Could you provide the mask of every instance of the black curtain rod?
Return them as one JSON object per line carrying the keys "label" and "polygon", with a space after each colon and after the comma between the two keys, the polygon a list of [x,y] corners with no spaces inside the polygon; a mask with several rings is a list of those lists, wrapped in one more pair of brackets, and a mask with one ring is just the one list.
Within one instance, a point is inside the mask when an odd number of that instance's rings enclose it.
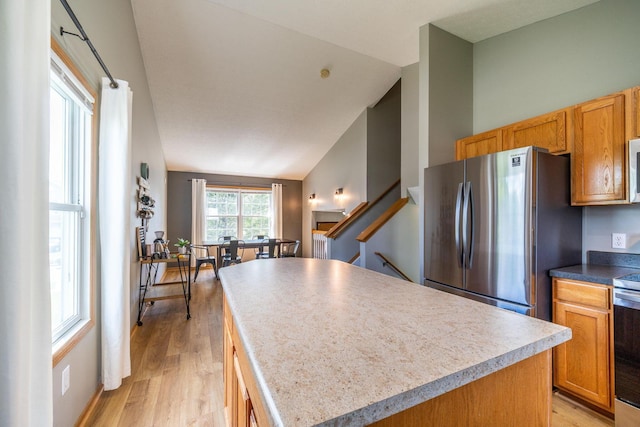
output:
{"label": "black curtain rod", "polygon": [[102,60],[100,56],[88,37],[82,26],[78,20],[75,14],[69,5],[66,0],[60,0],[63,6],[67,12],[77,28],[80,31],[81,35],[65,31],[64,31],[63,27],[60,27],[60,35],[68,34],[76,36],[87,43],[91,51],[110,80],[111,81],[110,86],[115,89],[119,87],[118,83],[114,79],[111,75],[107,67]]}
{"label": "black curtain rod", "polygon": [[[217,185],[222,186],[227,186],[248,187],[252,187],[259,188],[257,187],[271,188],[271,184],[267,184],[263,183],[259,184],[246,183],[236,182],[229,182],[211,181],[207,181],[208,186],[209,184],[213,186]],[[192,179],[187,179],[188,182],[192,182]],[[286,188],[287,184],[282,184],[284,188],[285,186]]]}

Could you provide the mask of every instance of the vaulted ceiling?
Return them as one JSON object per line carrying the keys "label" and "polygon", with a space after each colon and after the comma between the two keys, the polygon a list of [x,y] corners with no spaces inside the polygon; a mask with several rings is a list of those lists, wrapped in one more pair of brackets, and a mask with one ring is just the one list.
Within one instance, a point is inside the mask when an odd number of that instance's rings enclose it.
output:
{"label": "vaulted ceiling", "polygon": [[[303,179],[365,108],[374,105],[400,77],[402,67],[419,61],[419,27],[430,22],[472,43],[590,4],[596,0],[204,0],[131,0],[163,150],[169,170],[294,179]],[[324,67],[330,71],[329,78],[322,78],[320,72]]]}

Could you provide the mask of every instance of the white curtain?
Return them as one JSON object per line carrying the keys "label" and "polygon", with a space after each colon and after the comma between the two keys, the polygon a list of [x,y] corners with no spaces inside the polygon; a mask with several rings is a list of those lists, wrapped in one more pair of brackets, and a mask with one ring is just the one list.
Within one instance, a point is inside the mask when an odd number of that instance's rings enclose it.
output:
{"label": "white curtain", "polygon": [[52,393],[52,348],[48,248],[49,84],[50,1],[46,0],[1,0],[0,5],[0,105],[0,236],[2,240],[0,247],[0,367],[0,423],[4,426],[49,426],[53,424]]}
{"label": "white curtain", "polygon": [[272,225],[273,231],[272,235],[276,238],[282,238],[283,236],[282,206],[282,184],[272,183],[272,213],[273,223]]}
{"label": "white curtain", "polygon": [[[195,245],[202,245],[205,237],[206,227],[206,217],[205,213],[206,201],[206,179],[192,179],[192,213],[191,242]],[[195,266],[195,256],[192,259],[192,266]]]}
{"label": "white curtain", "polygon": [[131,228],[130,219],[132,190],[133,182],[131,178],[131,111],[132,93],[126,81],[118,80],[119,88],[115,89],[110,87],[110,81],[103,77],[100,113],[99,167],[99,214],[101,257],[102,345],[102,378],[105,390],[112,390],[119,387],[123,379],[131,374],[130,353],[130,300]]}

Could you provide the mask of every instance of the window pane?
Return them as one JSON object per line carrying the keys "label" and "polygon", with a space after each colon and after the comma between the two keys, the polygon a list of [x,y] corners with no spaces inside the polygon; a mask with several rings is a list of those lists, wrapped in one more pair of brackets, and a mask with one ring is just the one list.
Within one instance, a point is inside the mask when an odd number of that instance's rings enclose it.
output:
{"label": "window pane", "polygon": [[224,215],[238,215],[238,192],[223,192],[207,191],[207,216]]}
{"label": "window pane", "polygon": [[217,241],[220,236],[238,236],[238,222],[237,217],[207,217],[207,224],[206,241]]}
{"label": "window pane", "polygon": [[78,269],[79,265],[77,261],[79,255],[78,246],[79,238],[78,234],[79,218],[79,213],[70,211],[50,211],[49,222],[50,233],[49,242],[50,276],[52,319],[52,330],[55,340],[67,323],[71,322],[80,314],[79,309],[78,286],[79,274]]}
{"label": "window pane", "polygon": [[269,224],[270,222],[268,217],[251,217],[243,216],[243,234],[245,239],[249,239],[255,236],[260,235],[269,235],[270,230]]}
{"label": "window pane", "polygon": [[243,193],[242,196],[242,212],[243,216],[268,216],[269,212],[271,195],[270,193]]}
{"label": "window pane", "polygon": [[68,149],[66,142],[68,133],[67,128],[68,119],[67,100],[56,90],[52,88],[50,91],[50,142],[49,165],[49,198],[50,202],[59,203],[65,203],[70,201],[66,198],[67,191],[67,187],[65,171],[68,165],[66,161],[67,157]]}

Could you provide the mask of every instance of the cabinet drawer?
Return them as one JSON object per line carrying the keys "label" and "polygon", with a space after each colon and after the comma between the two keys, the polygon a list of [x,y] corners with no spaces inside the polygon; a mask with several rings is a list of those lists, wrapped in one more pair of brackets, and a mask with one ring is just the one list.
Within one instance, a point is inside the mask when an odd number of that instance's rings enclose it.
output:
{"label": "cabinet drawer", "polygon": [[568,302],[600,308],[607,310],[611,309],[611,290],[605,285],[592,284],[583,282],[579,282],[567,279],[556,279],[554,281],[554,299],[562,301]]}

